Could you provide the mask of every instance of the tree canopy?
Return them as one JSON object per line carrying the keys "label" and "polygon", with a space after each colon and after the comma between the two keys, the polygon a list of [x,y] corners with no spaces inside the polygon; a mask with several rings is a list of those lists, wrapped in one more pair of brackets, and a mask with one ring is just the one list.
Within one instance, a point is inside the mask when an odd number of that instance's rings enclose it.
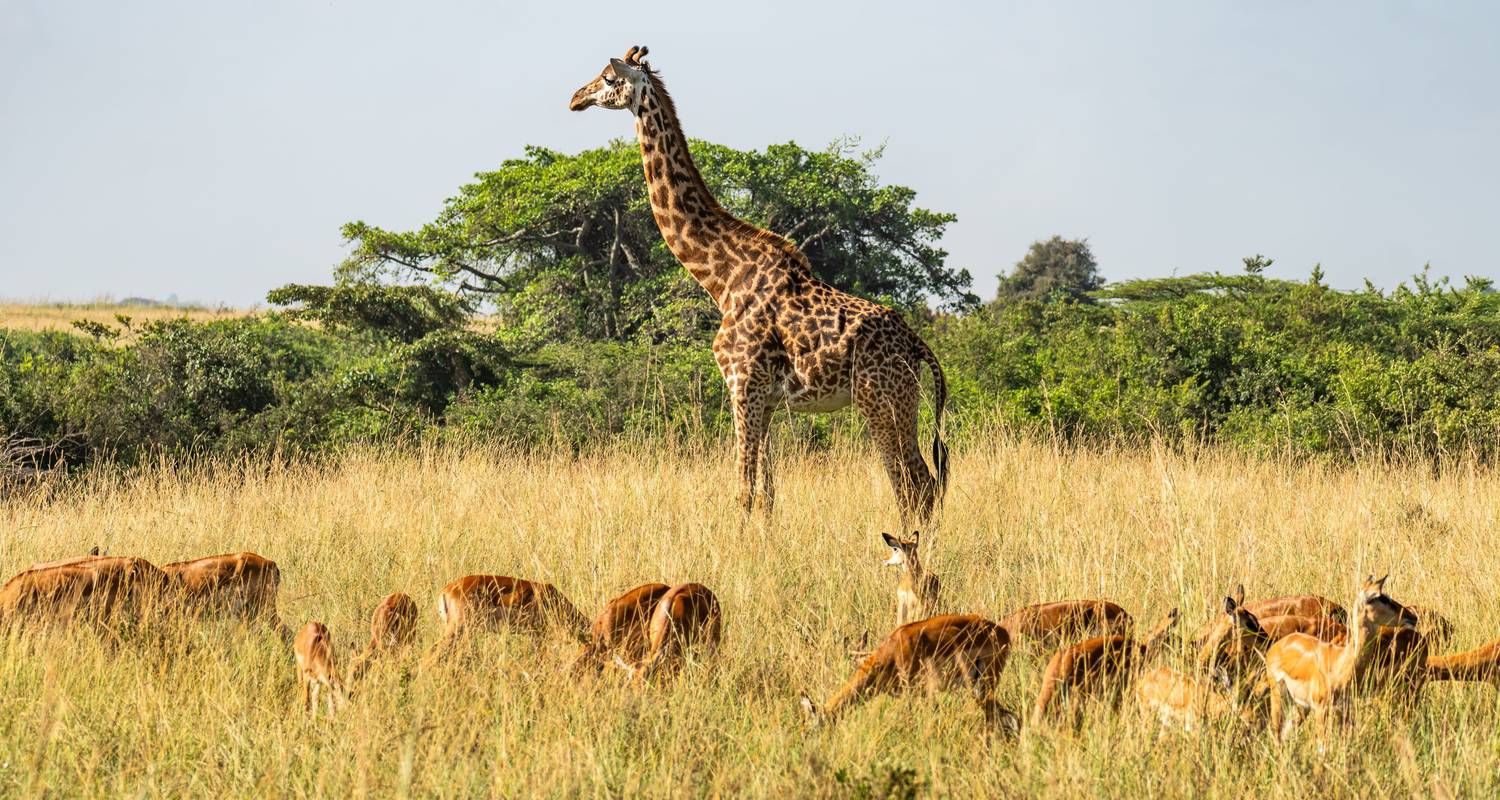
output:
{"label": "tree canopy", "polygon": [[[717,314],[708,298],[666,249],[651,214],[635,144],[620,141],[571,156],[536,146],[462,187],[432,222],[412,231],[390,231],[358,220],[343,227],[354,252],[339,269],[341,279],[420,276],[492,304],[508,328],[537,342],[575,340],[662,341],[698,338],[717,327]],[[910,308],[934,299],[949,309],[975,306],[968,271],[946,267],[947,253],[936,245],[954,215],[917,208],[913,189],[880,183],[872,169],[881,151],[860,152],[854,142],[841,141],[820,152],[789,143],[748,151],[693,141],[693,154],[710,188],[731,213],[789,237],[805,250],[818,277],[848,291]]]}
{"label": "tree canopy", "polygon": [[1045,300],[1056,294],[1065,299],[1080,301],[1088,301],[1087,293],[1100,289],[1104,284],[1095,259],[1085,239],[1069,240],[1055,235],[1048,240],[1033,242],[1025,256],[1018,262],[1010,275],[1000,278],[999,298]]}

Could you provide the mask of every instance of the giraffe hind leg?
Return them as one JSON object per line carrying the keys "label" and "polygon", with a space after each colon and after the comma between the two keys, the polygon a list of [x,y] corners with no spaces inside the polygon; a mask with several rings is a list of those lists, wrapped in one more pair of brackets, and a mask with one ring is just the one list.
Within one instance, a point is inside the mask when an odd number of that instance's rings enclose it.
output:
{"label": "giraffe hind leg", "polygon": [[881,457],[896,496],[904,528],[914,521],[925,523],[929,519],[935,500],[936,484],[921,453],[918,437],[918,406],[920,387],[915,370],[904,363],[880,363],[865,350],[861,352],[856,363],[852,380],[852,399],[866,420],[873,442]]}

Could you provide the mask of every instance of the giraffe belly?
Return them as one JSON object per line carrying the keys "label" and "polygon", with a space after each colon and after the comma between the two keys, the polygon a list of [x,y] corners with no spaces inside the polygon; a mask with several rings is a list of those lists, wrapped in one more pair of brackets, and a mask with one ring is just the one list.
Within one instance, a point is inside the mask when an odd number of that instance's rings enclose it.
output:
{"label": "giraffe belly", "polygon": [[851,392],[846,386],[821,392],[804,391],[799,393],[787,395],[786,404],[791,411],[802,413],[832,412],[847,407],[851,401]]}

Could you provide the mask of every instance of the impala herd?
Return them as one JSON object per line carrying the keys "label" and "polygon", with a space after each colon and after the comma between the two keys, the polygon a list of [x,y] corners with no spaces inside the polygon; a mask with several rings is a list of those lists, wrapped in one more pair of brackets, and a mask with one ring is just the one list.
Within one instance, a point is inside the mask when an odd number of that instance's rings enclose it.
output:
{"label": "impala herd", "polygon": [[[1452,624],[1431,609],[1404,605],[1385,593],[1385,578],[1364,580],[1351,611],[1324,597],[1300,594],[1246,603],[1242,586],[1223,599],[1222,610],[1190,639],[1191,668],[1152,666],[1174,637],[1179,615],[1175,607],[1139,638],[1129,612],[1101,598],[1027,605],[996,622],[973,614],[940,614],[940,583],[921,563],[917,533],[909,539],[881,534],[892,552],[885,564],[897,568],[896,627],[876,648],[861,655],[853,676],[823,704],[800,698],[813,724],[829,720],[870,696],[924,687],[929,693],[957,687],[971,692],[989,724],[1007,735],[1019,732],[1020,720],[997,701],[996,690],[1014,646],[1040,655],[1050,651],[1029,723],[1041,729],[1065,714],[1076,730],[1091,699],[1117,710],[1130,703],[1145,717],[1192,732],[1213,726],[1267,727],[1284,739],[1306,714],[1323,736],[1347,724],[1356,701],[1383,695],[1401,715],[1415,710],[1427,681],[1485,681],[1500,690],[1500,639],[1470,651],[1437,656],[1453,633]],[[280,574],[275,562],[247,552],[156,566],[140,558],[100,555],[96,549],[86,556],[36,564],[0,586],[0,626],[11,631],[49,625],[139,623],[170,613],[264,625],[291,642],[304,709],[313,710],[325,693],[330,715],[347,702],[349,690],[340,671],[334,641],[325,624],[311,620],[293,636],[276,614]],[[558,631],[582,645],[566,669],[571,676],[598,675],[613,664],[638,685],[679,671],[693,650],[710,658],[722,644],[722,612],[716,595],[701,583],[645,583],[608,601],[592,623],[553,585],[504,576],[470,575],[445,585],[435,600],[441,633],[420,664],[425,669],[449,658],[458,642],[479,630],[512,630],[539,636]],[[347,681],[357,684],[376,661],[407,649],[417,636],[418,606],[399,591],[383,598],[373,610],[370,642],[350,662]]]}

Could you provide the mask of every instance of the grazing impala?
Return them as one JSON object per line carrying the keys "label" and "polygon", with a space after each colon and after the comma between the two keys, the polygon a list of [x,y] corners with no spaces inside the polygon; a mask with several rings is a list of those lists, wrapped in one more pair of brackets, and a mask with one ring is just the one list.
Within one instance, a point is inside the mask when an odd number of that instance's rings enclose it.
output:
{"label": "grazing impala", "polygon": [[815,722],[836,717],[851,707],[875,694],[902,692],[916,685],[924,685],[931,692],[963,685],[970,690],[984,713],[987,722],[1011,734],[1018,728],[1016,715],[999,704],[994,695],[1010,651],[1010,635],[997,623],[975,615],[941,615],[898,627],[860,664],[848,682],[820,707],[804,695],[801,700],[804,709]]}
{"label": "grazing impala", "polygon": [[639,683],[648,680],[663,667],[673,674],[680,670],[687,648],[695,644],[702,644],[712,655],[722,643],[722,615],[718,600],[711,590],[699,583],[686,583],[674,586],[660,596],[652,614],[648,630],[649,648],[644,660],[632,665],[616,654],[617,663],[629,670],[632,680]]}
{"label": "grazing impala", "polygon": [[296,635],[294,642],[294,652],[298,675],[301,686],[304,710],[310,712],[325,687],[329,690],[328,709],[330,716],[345,703],[345,687],[337,672],[334,660],[334,647],[329,633],[323,622],[309,621]]}
{"label": "grazing impala", "polygon": [[1168,667],[1159,667],[1143,674],[1136,682],[1135,693],[1138,708],[1146,715],[1155,717],[1164,725],[1177,725],[1191,732],[1203,726],[1234,718],[1241,707],[1242,691],[1251,676],[1257,676],[1270,640],[1254,615],[1243,607],[1243,587],[1224,599],[1224,612],[1216,622],[1196,659],[1197,666],[1209,675],[1189,675]]}
{"label": "grazing impala", "polygon": [[912,621],[924,618],[934,613],[938,606],[940,587],[938,579],[925,571],[918,554],[920,532],[914,531],[910,539],[902,539],[887,533],[880,534],[891,550],[891,555],[883,564],[900,569],[900,575],[897,587],[896,623],[898,627]]}
{"label": "grazing impala", "polygon": [[76,620],[97,623],[121,621],[137,621],[155,612],[166,577],[161,570],[142,558],[89,556],[39,565],[14,576],[0,588],[0,626],[34,623],[66,625]]}
{"label": "grazing impala", "polygon": [[1087,698],[1109,694],[1113,708],[1117,708],[1134,679],[1161,648],[1178,619],[1178,611],[1174,607],[1141,643],[1122,635],[1098,636],[1059,650],[1048,663],[1034,707],[1031,725],[1040,726],[1055,710],[1052,701],[1060,695],[1068,695],[1074,728],[1081,726],[1084,702]]}
{"label": "grazing impala", "polygon": [[1415,624],[1414,616],[1384,592],[1385,576],[1376,581],[1372,575],[1361,587],[1355,609],[1353,630],[1343,645],[1334,645],[1302,633],[1293,633],[1273,643],[1266,654],[1266,682],[1270,692],[1272,726],[1284,740],[1296,721],[1285,706],[1287,697],[1297,707],[1309,710],[1321,733],[1327,733],[1329,725],[1346,721],[1356,678],[1367,669],[1377,650],[1374,644],[1381,625],[1407,627]]}
{"label": "grazing impala", "polygon": [[590,640],[582,648],[570,666],[569,671],[576,675],[591,671],[596,674],[602,670],[611,655],[630,663],[640,662],[649,653],[650,625],[657,604],[670,587],[662,583],[646,583],[608,601],[593,622]]}
{"label": "grazing impala", "polygon": [[464,636],[476,629],[512,629],[539,636],[550,627],[559,628],[580,641],[588,642],[589,622],[560,591],[550,584],[505,576],[471,575],[450,582],[437,596],[437,610],[444,632],[424,661],[428,666],[444,655]]}
{"label": "grazing impala", "polygon": [[1029,643],[1039,648],[1050,649],[1091,637],[1128,634],[1133,625],[1133,617],[1118,605],[1105,600],[1089,599],[1046,603],[1026,606],[1001,619],[999,624],[1007,630],[1013,644]]}
{"label": "grazing impala", "polygon": [[262,622],[288,639],[290,632],[281,622],[277,614],[277,599],[280,583],[279,568],[275,562],[250,552],[242,552],[212,556],[164,565],[162,569],[168,575],[182,602],[181,610],[186,614],[207,617],[225,617],[247,622]]}
{"label": "grazing impala", "polygon": [[371,639],[365,649],[351,662],[350,681],[358,681],[378,657],[397,651],[409,645],[414,637],[418,613],[417,605],[408,595],[398,592],[386,596],[376,605],[371,622]]}

